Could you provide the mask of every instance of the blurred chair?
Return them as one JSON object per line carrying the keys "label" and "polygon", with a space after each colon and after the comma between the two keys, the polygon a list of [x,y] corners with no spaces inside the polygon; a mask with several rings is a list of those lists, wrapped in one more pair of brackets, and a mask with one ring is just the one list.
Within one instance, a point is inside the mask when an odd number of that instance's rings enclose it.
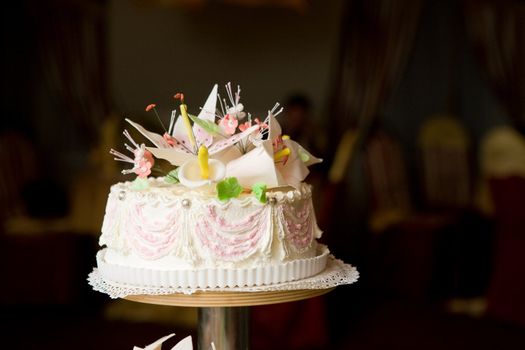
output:
{"label": "blurred chair", "polygon": [[413,210],[405,161],[399,142],[393,137],[383,130],[375,130],[369,138],[365,148],[365,173],[368,180],[368,190],[370,199],[369,212],[369,227],[371,234],[369,242],[371,271],[374,286],[384,292],[412,296],[422,296],[426,294],[430,282],[432,267],[432,245],[434,228],[441,226],[431,217],[420,214]]}
{"label": "blurred chair", "polygon": [[21,195],[23,188],[37,176],[37,165],[36,156],[33,146],[29,140],[20,133],[12,131],[0,134],[0,219],[4,219],[9,216],[22,211],[22,200]]}
{"label": "blurred chair", "polygon": [[520,325],[525,327],[525,281],[523,269],[525,265],[525,137],[509,127],[499,127],[489,132],[482,142],[481,156],[482,170],[489,183],[489,187],[493,204],[496,223],[496,232],[492,272],[488,294],[488,315],[496,319]]}
{"label": "blurred chair", "polygon": [[366,150],[366,166],[369,184],[371,207],[369,222],[372,232],[381,232],[392,225],[397,224],[405,220],[411,214],[411,203],[408,186],[405,162],[400,145],[395,139],[383,131],[376,131],[368,143]]}
{"label": "blurred chair", "polygon": [[420,172],[422,180],[423,208],[434,215],[441,216],[441,221],[446,225],[435,238],[434,245],[435,264],[434,291],[438,296],[455,299],[459,298],[467,302],[476,300],[485,295],[490,273],[491,249],[493,238],[492,221],[474,206],[473,173],[471,163],[472,156],[469,137],[465,128],[456,117],[449,115],[435,115],[426,120],[421,127],[418,139],[419,151],[421,159]]}
{"label": "blurred chair", "polygon": [[418,140],[422,162],[421,166],[424,204],[427,209],[438,210],[450,210],[467,208],[470,204],[471,198],[471,190],[469,164],[469,139],[466,132],[460,122],[454,117],[443,115],[437,115],[426,120],[420,130]]}
{"label": "blurred chair", "polygon": [[[372,234],[370,241],[371,256],[377,287],[387,291],[407,296],[448,298],[463,295],[476,296],[484,291],[483,273],[470,274],[474,268],[486,272],[485,267],[489,258],[488,247],[490,241],[477,216],[470,213],[470,175],[468,163],[468,139],[461,125],[449,117],[438,116],[425,122],[420,132],[419,141],[423,178],[420,182],[424,199],[420,207],[414,204],[412,193],[418,186],[411,187],[401,147],[397,140],[382,130],[376,130],[368,140],[366,148],[366,168],[370,197],[370,209],[369,226]],[[476,262],[470,264],[469,259]]]}

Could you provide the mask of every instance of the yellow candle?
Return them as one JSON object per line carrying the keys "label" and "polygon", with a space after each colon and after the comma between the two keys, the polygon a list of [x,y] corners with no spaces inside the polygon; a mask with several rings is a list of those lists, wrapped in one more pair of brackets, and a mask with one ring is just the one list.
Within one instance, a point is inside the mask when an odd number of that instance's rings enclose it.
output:
{"label": "yellow candle", "polygon": [[290,155],[291,151],[290,149],[286,147],[279,151],[274,154],[274,160],[277,161],[278,161],[287,156]]}
{"label": "yellow candle", "polygon": [[188,135],[189,140],[194,151],[196,148],[196,141],[193,132],[192,128],[187,112],[187,105],[183,103],[180,106],[181,116],[182,116],[185,128]]}
{"label": "yellow candle", "polygon": [[206,146],[202,145],[201,145],[198,151],[198,159],[200,170],[202,180],[203,179],[209,179],[209,173],[208,154],[208,150]]}

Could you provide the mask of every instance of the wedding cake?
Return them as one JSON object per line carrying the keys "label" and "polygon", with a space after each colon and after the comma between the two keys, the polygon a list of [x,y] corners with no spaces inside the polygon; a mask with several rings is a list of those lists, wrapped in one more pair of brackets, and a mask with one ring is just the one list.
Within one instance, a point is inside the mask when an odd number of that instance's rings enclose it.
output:
{"label": "wedding cake", "polygon": [[[303,181],[308,174],[308,166],[321,161],[283,133],[276,117],[284,110],[277,104],[262,118],[255,118],[245,111],[240,99],[240,87],[234,93],[229,82],[226,86],[227,98],[221,99],[216,84],[197,115],[191,115],[181,93],[173,97],[180,102],[180,109],[172,111],[170,122],[163,134],[155,133],[130,120],[126,120],[151,144],[137,143],[128,131],[123,131],[130,144],[124,144],[130,156],[112,149],[115,160],[129,163],[131,167],[122,173],[137,175],[135,180],[114,184],[109,193],[100,242],[102,247],[97,256],[98,271],[105,280],[136,286],[195,288],[218,288],[268,285],[298,280],[314,276],[325,269],[329,253],[327,247],[317,243],[322,233],[317,225],[311,197],[311,187]],[[153,177],[158,159],[168,161],[172,168],[161,176]],[[149,104],[145,110],[155,114],[161,123],[154,104]]]}

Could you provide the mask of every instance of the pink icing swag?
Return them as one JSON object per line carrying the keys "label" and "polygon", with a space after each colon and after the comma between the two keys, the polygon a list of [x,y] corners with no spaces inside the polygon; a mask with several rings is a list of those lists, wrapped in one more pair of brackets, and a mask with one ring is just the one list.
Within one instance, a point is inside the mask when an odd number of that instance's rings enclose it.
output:
{"label": "pink icing swag", "polygon": [[207,215],[202,215],[197,223],[196,228],[197,236],[205,247],[212,253],[214,257],[223,259],[229,261],[237,261],[247,257],[256,251],[261,239],[266,231],[269,220],[267,212],[268,208],[261,207],[240,220],[235,222],[228,222],[225,218],[218,215],[215,206],[209,205]]}
{"label": "pink icing swag", "polygon": [[314,237],[314,229],[313,211],[309,203],[304,203],[302,207],[298,209],[291,205],[282,206],[280,209],[280,216],[283,220],[286,228],[285,237],[288,242],[290,242],[295,249],[300,250],[307,248],[311,243]]}
{"label": "pink icing swag", "polygon": [[152,220],[146,215],[143,212],[145,204],[138,204],[131,208],[128,217],[128,221],[126,224],[126,240],[128,244],[136,254],[145,259],[151,260],[160,258],[168,254],[175,243],[180,226],[180,212],[173,208],[156,208],[156,220]]}

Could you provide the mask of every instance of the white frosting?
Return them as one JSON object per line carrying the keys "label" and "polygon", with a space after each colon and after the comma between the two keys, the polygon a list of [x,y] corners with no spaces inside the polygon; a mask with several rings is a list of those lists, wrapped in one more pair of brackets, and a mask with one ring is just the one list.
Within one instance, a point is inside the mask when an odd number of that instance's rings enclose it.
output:
{"label": "white frosting", "polygon": [[183,288],[182,292],[197,288],[228,288],[273,285],[310,277],[319,273],[325,269],[329,256],[329,252],[326,246],[319,245],[316,257],[304,259],[297,259],[285,262],[240,268],[207,267],[186,269],[182,268],[163,270],[155,268],[144,268],[126,265],[108,264],[107,260],[108,248],[102,249],[97,255],[98,272],[104,280],[135,287],[166,287]]}
{"label": "white frosting", "polygon": [[215,268],[242,268],[284,263],[290,261],[316,257],[316,239],[322,235],[317,225],[311,199],[311,186],[302,183],[297,190],[289,188],[273,190],[267,193],[268,203],[261,203],[252,194],[243,193],[237,198],[222,202],[218,200],[213,185],[191,190],[181,185],[168,185],[160,178],[150,178],[147,190],[133,190],[130,182],[115,184],[110,190],[100,240],[100,245],[106,245],[105,262],[109,264],[159,270]]}

